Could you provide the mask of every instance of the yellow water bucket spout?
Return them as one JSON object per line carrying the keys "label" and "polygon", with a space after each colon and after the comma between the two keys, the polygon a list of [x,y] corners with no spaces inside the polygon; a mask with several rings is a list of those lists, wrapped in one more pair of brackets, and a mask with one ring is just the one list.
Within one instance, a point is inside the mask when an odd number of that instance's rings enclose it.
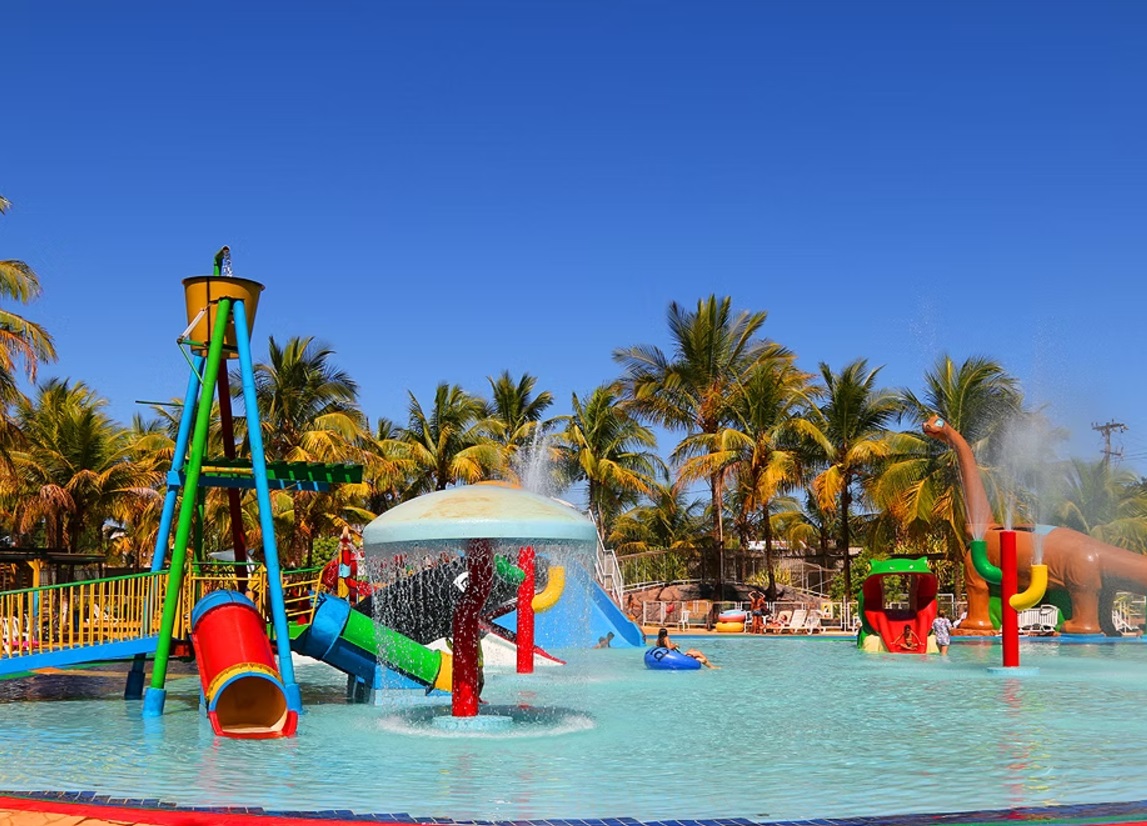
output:
{"label": "yellow water bucket spout", "polygon": [[[259,296],[264,287],[261,283],[245,279],[226,276],[205,276],[192,276],[183,280],[189,329],[184,334],[183,339],[192,344],[193,352],[206,353],[216,319],[217,303],[222,298],[244,301],[249,337],[253,329]],[[226,358],[233,358],[237,356],[233,319],[229,318],[224,344]]]}

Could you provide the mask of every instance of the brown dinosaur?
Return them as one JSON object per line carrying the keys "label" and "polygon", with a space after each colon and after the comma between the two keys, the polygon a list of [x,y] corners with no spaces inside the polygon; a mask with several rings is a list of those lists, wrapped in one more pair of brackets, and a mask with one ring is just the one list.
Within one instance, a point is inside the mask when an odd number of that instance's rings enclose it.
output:
{"label": "brown dinosaur", "polygon": [[[1062,625],[1064,633],[1118,635],[1111,619],[1111,602],[1117,590],[1147,594],[1147,557],[1102,542],[1086,534],[1068,528],[1026,525],[1017,527],[1017,564],[1020,591],[1028,586],[1036,533],[1042,533],[1043,561],[1048,567],[1049,588],[1065,589],[1071,600],[1071,617]],[[964,493],[969,539],[977,526],[983,529],[989,559],[998,567],[1000,560],[1000,532],[1004,527],[993,520],[991,508],[974,456],[966,440],[939,416],[933,416],[923,424],[923,433],[948,445],[956,452]],[[983,633],[994,630],[989,617],[989,586],[975,570],[969,552],[964,556],[968,602],[967,617],[961,624],[961,630]]]}

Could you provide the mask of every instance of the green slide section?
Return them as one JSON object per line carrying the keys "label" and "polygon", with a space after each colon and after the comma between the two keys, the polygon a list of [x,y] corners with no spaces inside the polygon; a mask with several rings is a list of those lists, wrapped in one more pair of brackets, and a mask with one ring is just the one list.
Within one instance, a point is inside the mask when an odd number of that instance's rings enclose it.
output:
{"label": "green slide section", "polygon": [[442,655],[391,629],[378,625],[369,617],[362,613],[351,610],[341,637],[348,642],[380,658],[388,667],[412,677],[429,685],[435,685],[440,672]]}
{"label": "green slide section", "polygon": [[317,659],[368,682],[374,682],[379,664],[424,685],[447,692],[451,690],[452,676],[452,658],[448,653],[431,650],[397,631],[377,623],[369,616],[353,609],[346,600],[324,594],[320,599],[311,624],[291,641],[291,648],[299,653]]}

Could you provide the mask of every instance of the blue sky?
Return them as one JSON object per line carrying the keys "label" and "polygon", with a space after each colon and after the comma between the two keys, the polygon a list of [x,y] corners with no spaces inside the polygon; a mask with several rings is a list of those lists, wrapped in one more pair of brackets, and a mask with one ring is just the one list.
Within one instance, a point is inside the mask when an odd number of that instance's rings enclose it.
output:
{"label": "blue sky", "polygon": [[667,345],[665,308],[716,293],[745,309],[769,311],[766,334],[794,349],[806,369],[867,357],[889,386],[916,387],[940,353],[997,357],[1072,435],[1070,452],[1097,459],[1102,442],[1090,424],[1115,419],[1130,427],[1118,440],[1134,469],[1147,470],[1143,275],[1147,245],[1147,5],[1132,2],[872,3],[665,2],[41,3],[13,0],[0,7],[5,44],[0,189],[14,207],[0,222],[0,257],[26,259],[40,274],[46,295],[25,313],[52,331],[62,357],[41,374],[82,378],[111,400],[111,413],[126,422],[142,400],[182,395],[187,373],[174,341],[185,325],[180,280],[209,270],[215,250],[231,245],[235,274],[265,282],[254,346],[309,333],[329,343],[360,385],[366,413],[404,421],[408,390],[427,401],[440,380],[482,393],[500,370],[534,373],[567,413],[569,398],[617,375],[612,350],[639,342]]}

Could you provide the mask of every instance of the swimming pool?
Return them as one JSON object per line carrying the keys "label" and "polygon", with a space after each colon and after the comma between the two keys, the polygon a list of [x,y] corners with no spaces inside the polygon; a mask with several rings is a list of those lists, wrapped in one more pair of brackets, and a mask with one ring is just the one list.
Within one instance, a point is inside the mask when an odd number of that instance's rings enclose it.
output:
{"label": "swimming pool", "polygon": [[82,692],[86,699],[46,702],[12,700],[28,681],[0,683],[0,790],[92,790],[107,796],[202,805],[258,806],[283,810],[341,809],[431,817],[506,819],[633,817],[640,820],[699,818],[789,819],[948,811],[1141,799],[1147,782],[1147,755],[1139,745],[1147,735],[1147,646],[1023,645],[1023,663],[1040,667],[1040,675],[1016,680],[989,675],[984,666],[999,664],[998,646],[956,645],[947,659],[862,654],[849,639],[708,638],[695,641],[722,669],[696,672],[657,672],[644,669],[640,649],[569,651],[570,667],[523,676],[489,670],[485,696],[492,708],[525,705],[551,709],[553,718],[515,726],[512,734],[477,737],[430,731],[419,718],[426,710],[346,705],[341,675],[319,663],[298,670],[307,709],[295,740],[250,741],[217,739],[197,711],[198,681],[191,675],[170,680],[166,715],[143,721],[137,704],[123,702],[121,679],[60,677],[38,690]]}

